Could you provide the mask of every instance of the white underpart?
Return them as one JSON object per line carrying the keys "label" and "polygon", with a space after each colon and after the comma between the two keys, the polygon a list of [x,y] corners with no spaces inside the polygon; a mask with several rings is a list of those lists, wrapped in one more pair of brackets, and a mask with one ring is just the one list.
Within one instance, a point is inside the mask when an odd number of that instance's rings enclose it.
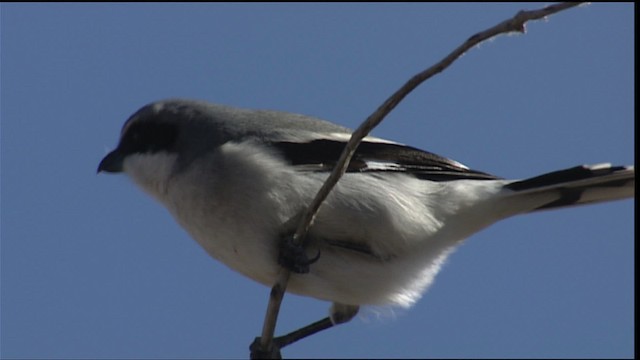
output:
{"label": "white underpart", "polygon": [[[447,256],[458,242],[498,219],[487,217],[486,199],[494,197],[503,181],[484,181],[428,182],[402,174],[387,173],[381,176],[363,176],[359,174],[346,174],[323,205],[311,232],[312,237],[366,244],[379,258],[338,247],[322,248],[320,259],[312,265],[310,274],[292,275],[288,290],[295,293],[345,304],[360,305],[397,305],[408,307],[418,300],[433,280]],[[175,173],[175,156],[164,153],[128,156],[124,164],[125,171],[136,183],[166,206],[174,217],[209,254],[233,269],[267,286],[272,285],[279,270],[277,263],[277,247],[285,223],[298,214],[311,200],[328,173],[299,173],[287,166],[263,148],[247,143],[227,143],[217,151],[190,164],[185,172]],[[309,253],[313,256],[315,249],[310,248]]]}

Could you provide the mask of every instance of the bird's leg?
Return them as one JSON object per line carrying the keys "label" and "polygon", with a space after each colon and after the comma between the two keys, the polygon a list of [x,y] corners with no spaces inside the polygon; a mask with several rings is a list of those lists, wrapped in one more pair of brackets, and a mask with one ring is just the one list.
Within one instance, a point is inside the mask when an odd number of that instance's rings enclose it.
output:
{"label": "bird's leg", "polygon": [[250,347],[252,359],[264,358],[281,359],[281,355],[280,350],[285,347],[304,338],[340,324],[350,321],[358,312],[360,306],[348,305],[333,303],[331,310],[331,316],[310,324],[283,336],[273,338],[273,349],[264,350],[260,346],[260,337],[256,338]]}
{"label": "bird's leg", "polygon": [[[348,322],[359,312],[359,305],[347,305],[335,303],[331,306],[330,316],[321,320],[317,321],[285,335],[273,338],[271,342],[271,347],[266,350],[263,346],[261,337],[256,337],[250,347],[250,355],[251,359],[267,358],[270,359],[281,359],[282,357],[280,350],[285,347],[304,338],[339,324]],[[285,268],[295,273],[304,274],[310,272],[310,265],[316,262],[320,257],[320,251],[319,249],[317,255],[310,259],[306,254],[304,244],[299,242],[294,241],[293,234],[284,234],[279,246],[278,263]],[[294,217],[288,221],[288,225],[297,223],[298,218]],[[272,289],[272,296],[276,288]]]}
{"label": "bird's leg", "polygon": [[320,251],[319,249],[317,255],[310,259],[306,254],[304,245],[294,242],[293,236],[284,236],[280,243],[278,258],[278,263],[285,268],[295,273],[302,274],[308,273],[310,270],[310,265],[316,262],[320,257]]}

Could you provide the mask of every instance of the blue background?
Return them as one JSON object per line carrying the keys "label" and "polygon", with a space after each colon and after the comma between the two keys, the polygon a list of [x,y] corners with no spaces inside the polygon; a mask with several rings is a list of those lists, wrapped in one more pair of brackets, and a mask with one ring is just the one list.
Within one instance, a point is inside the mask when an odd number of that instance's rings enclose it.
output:
{"label": "blue background", "polygon": [[[474,33],[514,15],[519,10],[542,6],[527,4],[1,4],[1,12],[1,357],[6,358],[247,358],[249,344],[260,331],[270,289],[243,278],[207,256],[170,217],[167,212],[122,176],[95,175],[98,161],[116,144],[122,124],[131,113],[150,101],[176,96],[203,99],[228,105],[284,110],[313,115],[354,128],[411,75],[434,63]],[[452,255],[429,292],[410,310],[366,309],[352,322],[284,349],[284,357],[632,357],[634,349],[634,201],[626,201],[527,215],[506,220],[475,235]],[[584,163],[634,164],[634,69],[633,4],[586,5],[528,25],[528,34],[502,36],[474,48],[450,68],[412,93],[373,133],[453,158],[474,168],[510,178],[521,178]],[[277,330],[281,334],[326,315],[329,303],[287,295]]]}

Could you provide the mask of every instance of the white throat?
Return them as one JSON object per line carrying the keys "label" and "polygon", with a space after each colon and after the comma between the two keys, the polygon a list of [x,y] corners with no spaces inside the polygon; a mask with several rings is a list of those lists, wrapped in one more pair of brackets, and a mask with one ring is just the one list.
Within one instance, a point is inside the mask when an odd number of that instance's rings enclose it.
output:
{"label": "white throat", "polygon": [[169,185],[174,172],[177,159],[177,154],[161,152],[150,154],[134,154],[130,155],[124,160],[123,165],[124,172],[139,186],[145,191],[161,202],[165,201],[167,194]]}

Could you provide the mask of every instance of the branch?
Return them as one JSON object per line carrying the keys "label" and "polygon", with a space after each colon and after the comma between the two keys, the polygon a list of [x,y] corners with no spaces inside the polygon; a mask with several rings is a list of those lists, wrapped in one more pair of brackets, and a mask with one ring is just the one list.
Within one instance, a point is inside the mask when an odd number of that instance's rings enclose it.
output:
{"label": "branch", "polygon": [[[525,22],[533,20],[537,20],[581,4],[580,2],[566,2],[551,5],[541,9],[528,11],[519,11],[515,16],[470,37],[461,45],[437,63],[425,70],[415,75],[393,94],[353,132],[333,170],[304,214],[297,228],[293,238],[293,243],[303,245],[306,236],[322,203],[347,169],[349,162],[362,139],[390,113],[408,94],[425,81],[449,67],[458,58],[473,47],[495,36],[514,32],[526,33]],[[290,270],[282,268],[276,283],[272,289],[269,303],[263,326],[262,335],[260,345],[265,350],[271,349],[279,309],[290,275]]]}

